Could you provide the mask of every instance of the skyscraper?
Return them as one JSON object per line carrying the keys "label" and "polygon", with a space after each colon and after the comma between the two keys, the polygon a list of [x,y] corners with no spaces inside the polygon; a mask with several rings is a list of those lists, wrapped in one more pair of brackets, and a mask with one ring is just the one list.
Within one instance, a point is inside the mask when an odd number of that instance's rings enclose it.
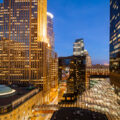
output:
{"label": "skyscraper", "polygon": [[2,39],[3,35],[3,6],[0,2],[0,41]]}
{"label": "skyscraper", "polygon": [[76,56],[82,56],[84,53],[84,43],[83,39],[78,39],[74,42],[73,49],[73,55]]}
{"label": "skyscraper", "polygon": [[47,35],[49,39],[50,43],[52,49],[54,49],[54,37],[53,24],[53,19],[54,17],[52,13],[48,12],[47,13]]}
{"label": "skyscraper", "polygon": [[85,83],[86,67],[86,56],[70,56],[66,57],[59,57],[59,83],[63,82],[61,81],[66,81],[67,85],[66,88],[67,86],[67,88],[63,96],[64,97],[64,101],[63,99],[62,102],[69,101],[74,102],[76,99],[77,95],[82,93],[84,92],[86,88],[85,87]]}
{"label": "skyscraper", "polygon": [[86,67],[88,67],[92,66],[91,56],[89,54],[87,50],[86,51],[85,49],[84,54],[86,57]]}
{"label": "skyscraper", "polygon": [[[50,69],[51,76],[51,80],[50,85],[51,89],[50,96],[51,99],[54,99],[56,97],[53,95],[56,95],[55,92],[54,87],[57,91],[58,87],[58,80],[57,82],[58,78],[58,60],[57,53],[55,53],[54,48],[55,48],[54,43],[54,36],[53,23],[53,19],[54,17],[52,13],[48,12],[47,13],[47,36],[49,40],[49,43],[51,47],[51,59],[52,57],[51,62],[51,71]],[[54,90],[54,94],[53,93]]]}
{"label": "skyscraper", "polygon": [[[15,84],[24,84],[22,85],[32,84],[39,87],[44,90],[44,94],[50,90],[51,86],[51,81],[52,77],[50,76],[54,73],[50,71],[52,71],[56,72],[56,69],[52,67],[55,64],[52,62],[56,61],[55,53],[51,46],[50,41],[47,36],[47,0],[4,0],[2,4],[0,4],[0,83]],[[54,52],[54,56],[52,55]]]}
{"label": "skyscraper", "polygon": [[83,39],[78,39],[74,42],[73,47],[73,55],[76,56],[86,56],[86,67],[88,67],[92,65],[91,56],[90,58],[89,54],[87,50],[85,50],[85,47]]}
{"label": "skyscraper", "polygon": [[[119,97],[120,95],[120,0],[110,0],[110,70],[111,74],[110,72],[111,83],[114,87],[115,88],[115,92]],[[118,100],[118,101],[120,105],[120,100]]]}

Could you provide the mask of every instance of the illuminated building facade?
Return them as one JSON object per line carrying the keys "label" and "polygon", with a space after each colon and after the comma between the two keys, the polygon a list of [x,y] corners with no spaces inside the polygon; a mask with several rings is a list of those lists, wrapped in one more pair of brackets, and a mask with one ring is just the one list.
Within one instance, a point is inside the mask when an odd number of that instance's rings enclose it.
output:
{"label": "illuminated building facade", "polygon": [[94,65],[93,65],[89,67],[87,67],[87,73],[89,73],[91,75],[95,76],[99,75],[104,76],[109,76],[109,66],[102,65],[98,64]]}
{"label": "illuminated building facade", "polygon": [[52,49],[54,50],[54,37],[53,24],[53,18],[54,18],[53,14],[52,14],[49,12],[47,12],[47,35],[49,39],[50,43]]}
{"label": "illuminated building facade", "polygon": [[[29,118],[33,116],[33,109],[34,105],[44,104],[43,103],[43,99],[42,101],[43,95],[42,91],[41,91],[37,88],[27,87],[11,86],[13,87],[8,86],[10,87],[4,85],[0,85],[0,91],[3,91],[0,94],[0,120],[20,120],[31,119]],[[14,91],[13,92],[13,93],[10,92]]]}
{"label": "illuminated building facade", "polygon": [[73,55],[76,56],[86,56],[86,67],[88,67],[92,65],[91,57],[89,56],[88,51],[83,48],[85,48],[83,39],[78,39],[74,42],[73,49]]}
{"label": "illuminated building facade", "polygon": [[[110,0],[110,70],[111,74],[110,72],[111,83],[114,87],[115,88],[115,92],[120,98],[120,1],[118,0]],[[120,103],[120,99],[118,99],[119,105]]]}
{"label": "illuminated building facade", "polygon": [[59,60],[59,82],[62,81],[63,78],[61,77],[65,77],[66,79],[67,84],[66,88],[67,86],[67,90],[66,93],[62,96],[66,99],[63,100],[68,101],[74,101],[76,98],[79,92],[80,95],[84,90],[85,92],[85,80],[86,68],[85,70],[86,66],[86,57],[84,56],[70,56],[68,57],[60,57]]}
{"label": "illuminated building facade", "polygon": [[51,87],[54,88],[54,87],[59,85],[57,85],[58,83],[56,82],[59,82],[54,80],[58,79],[58,60],[57,53],[54,52],[55,45],[54,44],[54,36],[53,23],[53,19],[54,17],[52,13],[48,12],[47,13],[47,36],[49,40],[49,43],[51,47],[51,55],[53,59],[52,60],[51,76],[52,77],[51,80],[52,80],[51,83]]}
{"label": "illuminated building facade", "polygon": [[80,56],[84,55],[84,43],[83,39],[78,39],[74,42],[73,49],[73,55],[76,56]]}
{"label": "illuminated building facade", "polygon": [[57,53],[54,52],[55,45],[54,44],[54,36],[53,23],[53,19],[54,17],[52,13],[48,12],[47,13],[47,36],[49,40],[49,43],[51,47],[51,58],[52,56],[51,63],[51,71],[50,69],[51,76],[51,80],[50,85],[51,89],[50,94],[50,101],[51,101],[56,97],[58,88],[58,60]]}
{"label": "illuminated building facade", "polygon": [[2,39],[3,35],[3,5],[4,4],[0,3],[0,41]]}
{"label": "illuminated building facade", "polygon": [[88,67],[92,66],[92,62],[91,57],[86,49],[85,51],[84,49],[84,54],[86,57],[86,67]]}
{"label": "illuminated building facade", "polygon": [[[0,4],[0,57],[0,83],[5,84],[20,84],[25,85],[34,84],[34,85],[43,89],[44,93],[50,91],[52,85],[50,84],[54,83],[57,84],[57,68],[55,68],[57,63],[56,53],[52,49],[49,38],[47,36],[47,0],[4,0],[2,4]],[[56,77],[56,79],[52,80],[52,76]],[[53,74],[54,71],[54,76]]]}

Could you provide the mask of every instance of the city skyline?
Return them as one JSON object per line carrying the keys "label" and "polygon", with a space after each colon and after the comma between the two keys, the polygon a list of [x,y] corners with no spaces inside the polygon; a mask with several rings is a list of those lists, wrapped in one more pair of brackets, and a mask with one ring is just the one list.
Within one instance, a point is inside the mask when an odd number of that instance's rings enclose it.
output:
{"label": "city skyline", "polygon": [[[74,0],[65,1],[61,0],[59,1],[51,0],[53,1],[48,1],[48,7],[47,11],[52,13],[54,16],[54,20],[53,18],[54,23],[55,41],[55,50],[58,54],[58,56],[62,56],[71,55],[73,54],[73,51],[72,46],[75,41],[75,39],[82,38],[84,39],[85,45],[85,49],[87,49],[88,50],[92,60],[93,65],[94,64],[108,64],[109,62],[109,3],[110,5],[109,1],[104,1],[106,0],[100,1],[94,1],[96,0],[89,1],[89,0],[82,2],[84,1],[72,1]],[[4,0],[0,0],[0,3],[4,2],[2,1]],[[99,44],[99,46],[98,46],[95,44]],[[65,49],[61,49],[61,47],[63,48]],[[73,24],[70,23],[72,22]],[[72,27],[72,31],[71,29]]]}
{"label": "city skyline", "polygon": [[54,0],[50,1],[46,0],[0,0],[0,120],[74,120],[78,119],[83,120],[120,120],[120,0],[96,0],[87,0],[83,2],[82,0]]}
{"label": "city skyline", "polygon": [[55,41],[55,50],[57,51],[58,55],[59,56],[63,56],[72,55],[73,51],[72,46],[76,39],[81,38],[83,38],[85,43],[85,49],[87,49],[92,59],[93,64],[100,64],[109,63],[109,4],[110,6],[109,0],[105,1],[107,0],[93,0],[89,1],[89,0],[84,1],[76,0],[61,0],[59,1],[53,0],[49,1],[48,2],[48,11],[50,11],[54,16],[54,21]]}

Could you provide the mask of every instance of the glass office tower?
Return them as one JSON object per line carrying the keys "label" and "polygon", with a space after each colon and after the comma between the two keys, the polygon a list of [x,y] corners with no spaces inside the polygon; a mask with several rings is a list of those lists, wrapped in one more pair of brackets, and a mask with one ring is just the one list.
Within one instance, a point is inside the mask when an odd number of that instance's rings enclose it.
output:
{"label": "glass office tower", "polygon": [[119,99],[120,95],[120,0],[110,0],[110,71],[111,71],[110,75],[111,83],[114,87],[115,88],[115,92],[118,96],[118,103],[120,103],[120,97]]}
{"label": "glass office tower", "polygon": [[83,56],[84,54],[84,43],[83,39],[78,39],[74,42],[73,49],[73,55],[76,56]]}
{"label": "glass office tower", "polygon": [[59,57],[59,70],[58,68],[59,76],[59,84],[60,84],[65,81],[66,81],[66,90],[63,96],[66,99],[62,100],[63,102],[68,101],[72,101],[76,100],[76,98],[78,94],[82,94],[85,91],[86,87],[85,89],[85,84],[86,80],[85,82],[86,68],[86,56],[70,56],[66,57]]}
{"label": "glass office tower", "polygon": [[3,6],[1,2],[0,4],[0,41],[2,39],[3,35]]}
{"label": "glass office tower", "polygon": [[49,40],[47,37],[47,0],[4,0],[2,4],[0,4],[0,83],[13,84],[27,85],[32,84],[39,87],[45,91],[49,91],[51,87],[51,81],[53,72],[50,72],[56,70],[53,66],[57,61],[55,55],[53,58],[52,53],[55,51],[52,51],[52,46],[51,48]]}
{"label": "glass office tower", "polygon": [[54,50],[54,37],[53,24],[53,19],[54,17],[52,13],[48,12],[47,13],[47,35],[49,39],[50,44],[53,50]]}

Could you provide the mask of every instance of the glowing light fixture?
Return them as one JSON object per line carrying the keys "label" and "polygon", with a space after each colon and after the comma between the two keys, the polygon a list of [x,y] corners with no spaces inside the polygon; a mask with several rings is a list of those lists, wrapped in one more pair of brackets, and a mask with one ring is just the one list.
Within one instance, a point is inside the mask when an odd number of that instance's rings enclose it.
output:
{"label": "glowing light fixture", "polygon": [[47,11],[47,15],[51,17],[53,20],[54,16],[52,13],[48,12]]}

